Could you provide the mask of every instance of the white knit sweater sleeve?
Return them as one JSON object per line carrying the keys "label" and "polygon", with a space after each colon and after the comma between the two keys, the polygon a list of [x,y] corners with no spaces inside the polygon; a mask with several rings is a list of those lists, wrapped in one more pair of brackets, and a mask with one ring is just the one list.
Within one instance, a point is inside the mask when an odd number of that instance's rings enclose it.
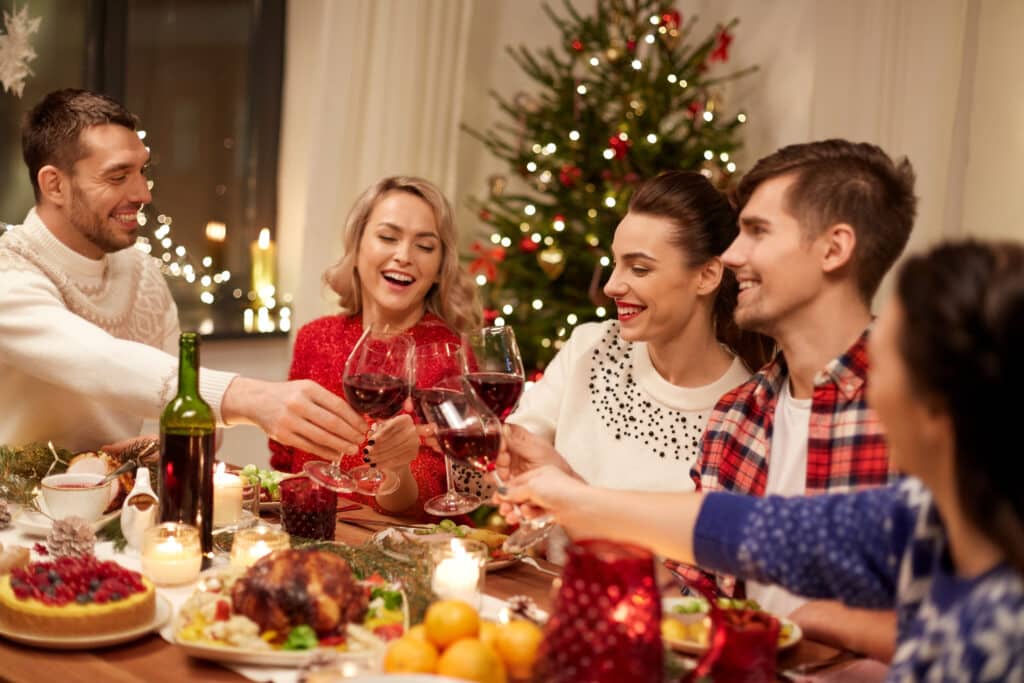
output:
{"label": "white knit sweater sleeve", "polygon": [[588,323],[579,326],[575,329],[569,339],[544,370],[543,377],[524,393],[515,412],[507,418],[506,422],[518,424],[553,443],[563,405],[568,392],[582,390],[576,383],[580,361],[587,351],[591,349],[603,330],[603,325],[595,323]]}
{"label": "white knit sweater sleeve", "polygon": [[[14,365],[46,382],[107,401],[112,407],[146,418],[156,418],[176,391],[178,359],[164,350],[141,343],[117,338],[66,308],[56,287],[41,273],[23,270],[5,273],[0,288],[0,352],[6,363]],[[201,392],[220,422],[220,405],[225,390],[235,374],[203,370]],[[166,329],[162,337],[167,346],[177,337],[176,312],[172,311],[165,318]]]}

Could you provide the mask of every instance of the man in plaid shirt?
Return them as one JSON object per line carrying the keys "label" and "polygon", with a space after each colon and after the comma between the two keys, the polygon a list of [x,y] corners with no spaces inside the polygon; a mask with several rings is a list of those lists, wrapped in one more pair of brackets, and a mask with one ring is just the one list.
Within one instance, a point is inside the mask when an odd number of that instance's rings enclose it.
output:
{"label": "man in plaid shirt", "polygon": [[[871,320],[870,303],[882,279],[906,245],[915,217],[914,174],[907,160],[895,164],[880,148],[837,139],[785,147],[759,161],[741,182],[735,195],[740,213],[740,234],[721,258],[740,283],[735,318],[740,327],[773,337],[779,350],[774,360],[718,402],[704,433],[701,458],[691,475],[703,491],[726,490],[760,496],[847,491],[886,484],[891,478],[885,439],[878,421],[864,399],[867,374],[866,341]],[[894,619],[849,610],[836,603],[806,603],[778,589],[749,584],[748,593],[772,611],[790,614],[813,635],[861,651],[885,654],[894,642]]]}

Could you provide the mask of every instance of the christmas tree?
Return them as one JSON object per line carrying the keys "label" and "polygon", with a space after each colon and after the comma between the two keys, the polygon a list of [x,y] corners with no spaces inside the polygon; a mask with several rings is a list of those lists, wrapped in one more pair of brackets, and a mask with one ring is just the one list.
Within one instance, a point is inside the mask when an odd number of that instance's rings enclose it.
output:
{"label": "christmas tree", "polygon": [[514,326],[527,368],[542,369],[579,323],[614,315],[613,304],[601,292],[611,268],[609,250],[615,227],[624,215],[633,189],[642,180],[668,169],[698,170],[724,186],[737,169],[730,156],[740,147],[739,130],[747,115],[722,111],[720,86],[755,70],[755,66],[733,71],[726,69],[735,21],[718,26],[698,40],[692,40],[697,18],[683,17],[670,0],[597,0],[595,14],[584,17],[566,0],[563,17],[545,3],[544,10],[562,33],[561,49],[546,48],[535,53],[522,46],[507,51],[537,86],[536,94],[519,93],[510,98],[491,92],[507,119],[487,130],[465,129],[510,166],[509,176],[491,176],[487,198],[472,200],[481,220],[493,228],[488,241],[473,243],[470,267],[481,287],[487,319]]}

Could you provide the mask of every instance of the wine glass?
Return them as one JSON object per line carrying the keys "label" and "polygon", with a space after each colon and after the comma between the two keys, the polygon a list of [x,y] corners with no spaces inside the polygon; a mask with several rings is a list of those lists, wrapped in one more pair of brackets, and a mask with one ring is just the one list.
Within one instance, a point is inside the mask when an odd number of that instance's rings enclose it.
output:
{"label": "wine glass", "polygon": [[[467,376],[446,379],[438,389],[438,393],[430,400],[420,399],[420,407],[429,422],[435,426],[438,441],[446,454],[483,472],[491,472],[500,488],[505,487],[494,468],[500,450],[502,434],[502,423],[475,391]],[[554,527],[553,517],[547,514],[526,520],[521,513],[517,515],[521,518],[520,528],[506,539],[502,549],[511,554],[518,554],[545,538]]]}
{"label": "wine glass", "polygon": [[[343,374],[343,389],[347,402],[370,420],[385,420],[396,415],[409,395],[412,375],[414,342],[410,336],[375,332],[372,325],[368,325],[346,361]],[[338,483],[350,487],[341,492],[357,491],[367,495],[387,494],[396,491],[400,484],[399,478],[392,471],[381,472],[372,464],[355,467],[346,474],[336,464],[318,461],[305,463],[304,471],[319,483],[339,492]]]}
{"label": "wine glass", "polygon": [[[462,364],[459,344],[449,342],[439,342],[416,347],[415,354],[416,381],[412,389],[413,404],[417,414],[422,422],[428,423],[429,419],[420,402],[439,402],[452,393],[462,391],[459,383],[451,384],[450,379],[459,377],[462,373]],[[454,482],[453,466],[450,456],[444,452],[447,489],[444,494],[429,499],[424,505],[424,510],[431,515],[444,517],[465,514],[479,507],[482,502],[478,497],[457,492]]]}
{"label": "wine glass", "polygon": [[522,360],[513,329],[508,326],[486,327],[464,335],[464,373],[476,393],[502,422],[514,410],[523,391],[525,377]]}

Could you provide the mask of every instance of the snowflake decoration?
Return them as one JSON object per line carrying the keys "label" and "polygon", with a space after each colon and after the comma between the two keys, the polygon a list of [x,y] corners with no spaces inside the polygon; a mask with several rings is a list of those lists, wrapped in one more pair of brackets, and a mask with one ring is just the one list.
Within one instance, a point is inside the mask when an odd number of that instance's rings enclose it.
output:
{"label": "snowflake decoration", "polygon": [[21,98],[26,78],[33,74],[28,65],[37,56],[30,42],[30,36],[39,31],[42,18],[29,18],[27,6],[23,6],[20,11],[16,9],[12,12],[3,11],[6,34],[0,34],[0,80],[6,92],[11,92]]}

